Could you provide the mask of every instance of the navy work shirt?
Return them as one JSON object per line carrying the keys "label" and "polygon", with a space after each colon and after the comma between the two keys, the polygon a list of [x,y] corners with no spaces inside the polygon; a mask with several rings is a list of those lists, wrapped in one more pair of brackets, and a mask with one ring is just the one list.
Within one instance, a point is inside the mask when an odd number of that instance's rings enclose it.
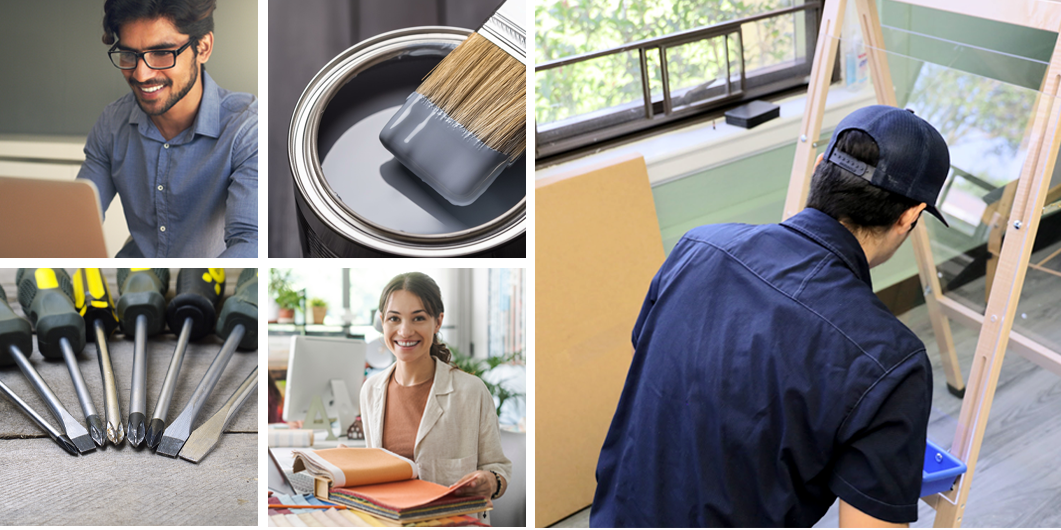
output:
{"label": "navy work shirt", "polygon": [[837,496],[869,515],[891,522],[916,521],[931,396],[931,368],[922,342],[885,307],[873,293],[865,253],[850,230],[822,212],[808,208],[780,225],[712,225],[693,229],[682,238],[652,281],[632,335],[635,352],[619,403],[599,458],[591,524],[596,527],[811,526],[825,514]]}

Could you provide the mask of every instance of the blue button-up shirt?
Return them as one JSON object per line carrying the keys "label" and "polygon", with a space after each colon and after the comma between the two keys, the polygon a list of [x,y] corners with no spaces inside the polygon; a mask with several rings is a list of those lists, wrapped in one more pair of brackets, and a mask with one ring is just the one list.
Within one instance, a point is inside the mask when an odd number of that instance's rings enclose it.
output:
{"label": "blue button-up shirt", "polygon": [[865,253],[851,232],[822,212],[808,208],[780,225],[718,225],[695,228],[682,238],[652,281],[633,331],[634,358],[597,465],[598,484],[591,514],[592,526],[617,527],[812,526],[838,497],[871,516],[894,522],[916,521],[931,396],[931,369],[922,342],[889,312],[873,293]]}
{"label": "blue button-up shirt", "polygon": [[86,159],[77,177],[93,181],[98,189],[104,212],[117,192],[120,198],[132,240],[118,253],[119,257],[257,257],[258,120],[256,99],[253,95],[228,91],[219,87],[203,69],[202,74],[203,96],[193,125],[167,142],[152,121],[139,107],[131,92],[106,107],[90,133],[84,149]]}

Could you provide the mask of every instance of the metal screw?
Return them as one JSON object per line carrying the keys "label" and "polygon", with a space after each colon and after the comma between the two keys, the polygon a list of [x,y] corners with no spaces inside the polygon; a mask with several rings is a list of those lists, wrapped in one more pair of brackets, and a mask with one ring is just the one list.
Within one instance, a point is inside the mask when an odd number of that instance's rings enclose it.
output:
{"label": "metal screw", "polygon": [[818,143],[817,142],[813,142],[812,145],[812,147],[816,148],[818,147]]}
{"label": "metal screw", "polygon": [[926,286],[923,293],[926,297],[930,295],[932,291],[931,290],[931,286]]}
{"label": "metal screw", "polygon": [[1027,315],[1026,313],[1022,313],[1021,315],[1022,319],[1027,319]]}
{"label": "metal screw", "polygon": [[992,315],[990,319],[992,322],[996,322],[998,319],[997,315]]}
{"label": "metal screw", "polygon": [[943,278],[943,273],[941,272],[937,272],[938,279],[939,278]]}
{"label": "metal screw", "polygon": [[1019,230],[1022,226],[1022,222],[1020,220],[1016,220],[1013,225],[1015,228]]}
{"label": "metal screw", "polygon": [[940,452],[935,455],[935,459],[937,463],[941,463],[943,460],[943,456]]}
{"label": "metal screw", "polygon": [[800,141],[802,142],[806,142],[807,140],[807,136],[805,135],[801,135],[800,137]]}

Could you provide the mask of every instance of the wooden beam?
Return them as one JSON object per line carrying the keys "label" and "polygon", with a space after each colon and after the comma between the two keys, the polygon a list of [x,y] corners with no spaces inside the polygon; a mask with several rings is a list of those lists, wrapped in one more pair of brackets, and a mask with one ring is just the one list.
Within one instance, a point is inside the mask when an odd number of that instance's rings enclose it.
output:
{"label": "wooden beam", "polygon": [[[932,255],[926,223],[920,223],[914,230],[911,242],[918,267],[922,289],[925,294],[926,304],[948,385],[955,392],[962,392],[966,388],[957,357],[949,324],[938,305],[937,300],[942,291],[936,271],[934,259]],[[878,103],[891,106],[898,106],[891,74],[877,8],[875,0],[854,0],[859,24],[868,55],[869,69]]]}
{"label": "wooden beam", "polygon": [[846,0],[835,0],[824,5],[807,94],[806,106],[796,146],[796,153],[782,217],[786,219],[798,213],[805,205],[816,152],[815,146],[821,133],[821,127],[831,78],[842,28]]}
{"label": "wooden beam", "polygon": [[[1051,372],[1061,376],[1061,354],[1052,350],[1046,346],[1026,336],[1015,331],[1011,331],[1008,349],[1015,353]],[[981,329],[984,317],[980,314],[964,305],[952,299],[944,297],[940,302],[941,306],[950,318],[970,329],[977,331]]]}

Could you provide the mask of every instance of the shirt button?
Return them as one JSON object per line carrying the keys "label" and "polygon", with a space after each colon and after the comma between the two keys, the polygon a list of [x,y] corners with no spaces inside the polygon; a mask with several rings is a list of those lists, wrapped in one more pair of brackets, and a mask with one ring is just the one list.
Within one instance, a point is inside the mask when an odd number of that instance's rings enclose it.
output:
{"label": "shirt button", "polygon": [[166,143],[164,144],[164,148],[168,149],[170,146],[170,144]]}
{"label": "shirt button", "polygon": [[165,232],[166,228],[165,226],[161,226],[160,229],[160,231]]}
{"label": "shirt button", "polygon": [[160,185],[156,188],[160,191],[163,191],[164,190],[164,186]]}

